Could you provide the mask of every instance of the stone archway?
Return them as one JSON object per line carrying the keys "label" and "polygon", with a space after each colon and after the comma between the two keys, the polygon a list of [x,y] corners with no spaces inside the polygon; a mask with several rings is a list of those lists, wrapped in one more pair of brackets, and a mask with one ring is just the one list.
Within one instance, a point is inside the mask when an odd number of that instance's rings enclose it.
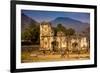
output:
{"label": "stone archway", "polygon": [[58,50],[58,42],[56,41],[54,41],[52,42],[51,43],[54,53],[55,52]]}

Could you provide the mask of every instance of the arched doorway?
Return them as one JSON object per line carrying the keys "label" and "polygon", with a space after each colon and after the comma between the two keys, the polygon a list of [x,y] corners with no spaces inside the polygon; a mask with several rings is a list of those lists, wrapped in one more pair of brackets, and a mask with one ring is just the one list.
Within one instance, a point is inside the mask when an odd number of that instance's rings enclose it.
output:
{"label": "arched doorway", "polygon": [[57,41],[53,41],[52,43],[51,41],[52,49],[55,53],[56,52],[58,51],[58,42]]}

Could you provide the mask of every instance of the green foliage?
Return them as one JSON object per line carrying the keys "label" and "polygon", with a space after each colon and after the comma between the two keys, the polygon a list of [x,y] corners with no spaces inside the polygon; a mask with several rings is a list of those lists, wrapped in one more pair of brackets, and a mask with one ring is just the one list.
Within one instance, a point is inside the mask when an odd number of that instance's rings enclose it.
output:
{"label": "green foliage", "polygon": [[30,32],[29,34],[30,29],[28,27],[26,28],[25,29],[22,33],[21,31],[21,39],[24,40],[30,40],[31,34]]}
{"label": "green foliage", "polygon": [[67,29],[66,30],[66,35],[70,36],[75,34],[75,30],[71,28]]}
{"label": "green foliage", "polygon": [[70,36],[75,34],[75,30],[73,28],[65,29],[67,28],[62,25],[62,24],[58,24],[57,27],[54,28],[55,36],[57,32],[60,31],[64,32],[66,36]]}
{"label": "green foliage", "polygon": [[56,28],[57,28],[57,31],[61,31],[65,33],[66,32],[66,28],[61,24],[58,24]]}
{"label": "green foliage", "polygon": [[31,40],[29,41],[33,42],[33,44],[39,43],[39,39],[40,31],[39,25],[37,25],[33,23],[32,22],[29,26],[24,29],[25,30],[21,32],[21,39],[24,40]]}
{"label": "green foliage", "polygon": [[57,28],[55,27],[53,27],[54,35],[55,37],[57,34]]}

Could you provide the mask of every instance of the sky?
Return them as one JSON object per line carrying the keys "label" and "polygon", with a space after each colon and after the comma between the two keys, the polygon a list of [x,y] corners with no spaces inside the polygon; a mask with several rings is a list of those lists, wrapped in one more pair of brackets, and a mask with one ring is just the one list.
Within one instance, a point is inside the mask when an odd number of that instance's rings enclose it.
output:
{"label": "sky", "polygon": [[21,12],[30,17],[33,19],[34,19],[39,22],[48,21],[50,21],[56,19],[58,17],[68,17],[85,23],[90,23],[90,13],[76,12],[62,12],[58,11],[60,12],[56,11],[58,12],[54,11],[45,11],[31,10],[22,10]]}

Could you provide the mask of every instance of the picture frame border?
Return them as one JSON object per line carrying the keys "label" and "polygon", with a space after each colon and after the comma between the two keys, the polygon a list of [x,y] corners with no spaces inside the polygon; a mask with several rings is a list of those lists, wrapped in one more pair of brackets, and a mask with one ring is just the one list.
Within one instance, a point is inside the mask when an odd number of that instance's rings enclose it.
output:
{"label": "picture frame border", "polygon": [[[69,4],[55,3],[41,2],[26,1],[11,1],[11,16],[10,21],[11,19],[10,23],[11,21],[10,25],[11,23],[10,28],[11,26],[10,33],[10,49],[11,47],[10,53],[11,51],[10,58],[11,56],[10,63],[10,71],[13,72],[23,72],[36,71],[55,70],[69,69],[73,69],[86,68],[97,67],[97,6],[92,5],[88,5],[74,4]],[[94,64],[83,65],[79,65],[67,66],[62,66],[52,67],[48,67],[34,68],[30,68],[20,69],[16,69],[16,6],[17,4],[26,5],[37,5],[48,6],[63,7],[70,7],[74,8],[72,7],[77,8],[85,8],[94,9],[94,49],[95,47],[94,52]]]}

